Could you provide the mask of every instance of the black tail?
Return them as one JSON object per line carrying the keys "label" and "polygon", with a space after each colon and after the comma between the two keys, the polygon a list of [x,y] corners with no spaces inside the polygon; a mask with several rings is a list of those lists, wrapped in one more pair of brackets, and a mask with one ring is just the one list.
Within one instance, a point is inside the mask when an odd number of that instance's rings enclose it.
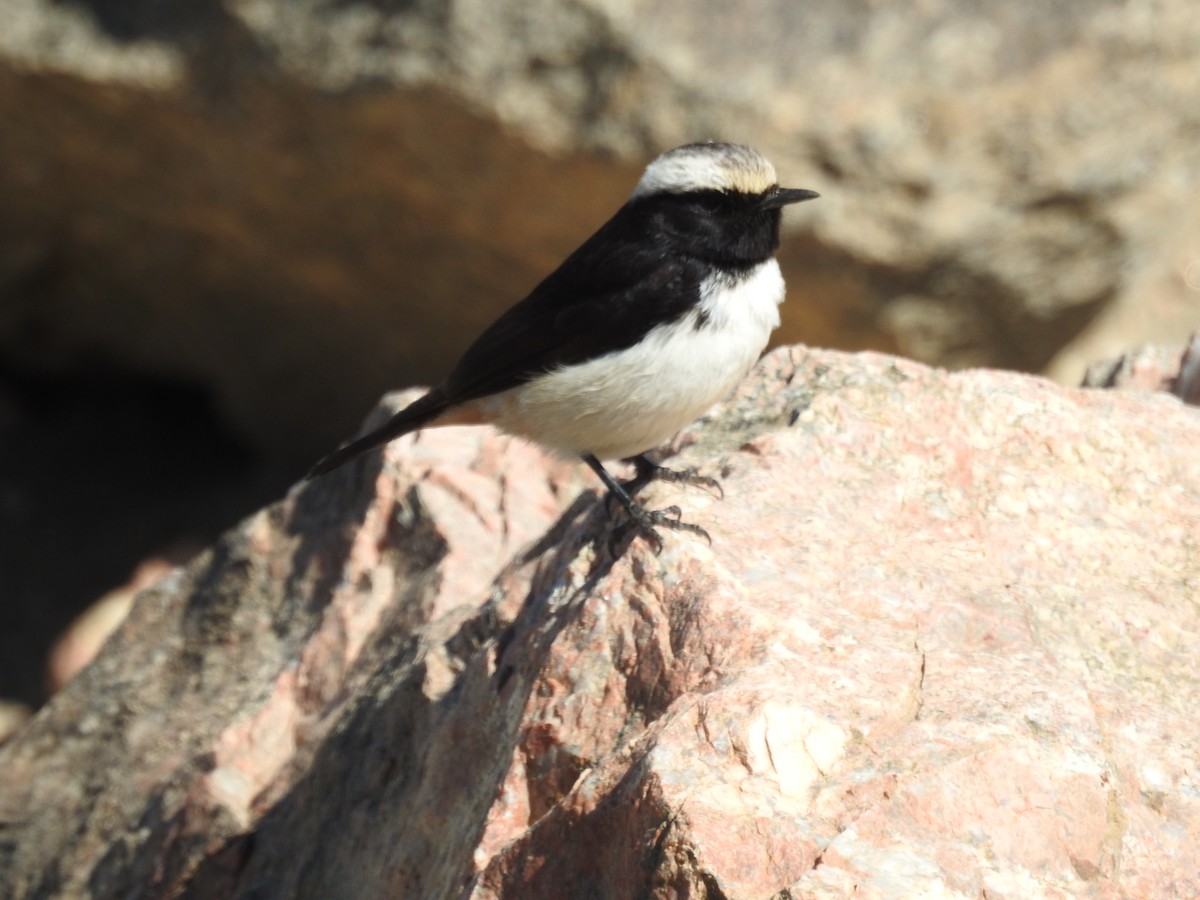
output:
{"label": "black tail", "polygon": [[436,390],[418,399],[396,414],[383,425],[320,459],[306,475],[306,480],[320,476],[394,439],[423,427],[445,411],[447,405]]}

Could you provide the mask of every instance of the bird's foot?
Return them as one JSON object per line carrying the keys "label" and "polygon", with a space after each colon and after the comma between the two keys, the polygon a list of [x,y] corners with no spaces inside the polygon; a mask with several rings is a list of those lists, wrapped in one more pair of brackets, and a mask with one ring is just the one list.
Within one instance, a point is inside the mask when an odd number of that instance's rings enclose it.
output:
{"label": "bird's foot", "polygon": [[625,545],[636,536],[642,536],[650,543],[656,556],[662,552],[664,545],[663,538],[658,529],[664,529],[689,533],[701,537],[711,545],[711,535],[701,526],[683,521],[681,508],[674,505],[658,510],[648,510],[636,503],[628,507],[621,504],[627,519],[613,530],[610,550],[617,555],[616,549]]}
{"label": "bird's foot", "polygon": [[661,481],[673,484],[683,484],[702,488],[710,491],[723,500],[723,490],[719,481],[713,477],[702,475],[693,467],[680,470],[674,470],[653,462],[643,454],[626,461],[636,466],[634,478],[622,483],[622,487],[632,496],[652,481]]}
{"label": "bird's foot", "polygon": [[609,550],[615,558],[637,534],[645,537],[652,545],[656,554],[661,553],[664,543],[659,528],[690,533],[702,537],[711,545],[711,536],[703,527],[682,521],[682,511],[677,505],[658,510],[647,510],[634,499],[634,493],[648,482],[655,472],[667,472],[665,479],[683,482],[698,479],[701,483],[710,482],[721,490],[715,479],[707,479],[692,472],[676,472],[659,467],[643,456],[635,457],[630,460],[638,470],[634,480],[625,485],[613,478],[594,455],[583,455],[584,461],[589,465],[609,490],[608,507],[611,516],[616,512],[611,506],[615,502],[625,511],[626,521],[620,524],[610,533]]}

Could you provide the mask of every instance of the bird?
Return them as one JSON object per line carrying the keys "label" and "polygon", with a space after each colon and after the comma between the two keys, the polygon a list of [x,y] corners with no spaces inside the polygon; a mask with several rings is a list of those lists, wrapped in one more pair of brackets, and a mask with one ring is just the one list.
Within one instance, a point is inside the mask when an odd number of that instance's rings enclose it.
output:
{"label": "bird", "polygon": [[[662,549],[658,526],[709,536],[702,527],[682,521],[678,507],[647,511],[634,497],[651,480],[683,481],[720,488],[715,479],[658,465],[646,455],[728,395],[759,359],[778,323],[786,288],[776,258],[783,207],[819,197],[815,191],[780,187],[774,167],[759,151],[741,144],[709,141],[683,145],[664,152],[648,164],[626,203],[535,288],[485,329],[443,381],[374,430],[325,456],[314,465],[306,478],[318,477],[398,437],[427,427],[489,424],[569,458],[582,458],[628,514],[633,527]],[[621,483],[601,461],[621,460],[634,465],[635,478]]]}

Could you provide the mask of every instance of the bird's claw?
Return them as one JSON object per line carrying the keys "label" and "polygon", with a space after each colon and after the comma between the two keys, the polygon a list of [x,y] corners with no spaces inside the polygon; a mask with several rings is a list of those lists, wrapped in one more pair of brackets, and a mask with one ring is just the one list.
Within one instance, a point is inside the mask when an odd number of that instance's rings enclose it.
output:
{"label": "bird's claw", "polygon": [[724,495],[722,486],[716,478],[700,474],[696,468],[692,467],[680,470],[674,470],[659,466],[651,474],[652,480],[662,481],[673,484],[683,484],[712,491],[718,498],[723,499]]}
{"label": "bird's claw", "polygon": [[673,505],[660,510],[646,510],[635,498],[636,493],[652,480],[662,480],[672,483],[694,484],[722,491],[716,479],[698,475],[695,469],[676,471],[659,466],[643,454],[625,460],[635,466],[636,473],[632,480],[622,483],[613,478],[593,454],[582,457],[610,490],[605,511],[614,516],[613,500],[623,508],[627,520],[610,532],[609,550],[614,557],[619,556],[636,535],[641,535],[651,544],[656,555],[662,552],[664,542],[658,528],[690,533],[702,538],[711,545],[712,539],[708,532],[700,526],[682,521],[682,509]]}
{"label": "bird's claw", "polygon": [[691,523],[682,521],[682,510],[677,506],[673,505],[659,510],[649,510],[639,507],[635,510],[627,510],[628,521],[614,530],[610,550],[625,544],[636,535],[644,537],[651,546],[656,556],[660,554],[664,547],[664,541],[659,528],[693,534],[704,539],[708,544],[712,543],[711,535],[701,526]]}
{"label": "bird's claw", "polygon": [[683,484],[702,488],[711,491],[721,500],[724,496],[722,486],[716,478],[700,474],[694,466],[679,470],[671,469],[654,463],[645,455],[626,460],[635,466],[635,477],[621,484],[630,494],[634,493],[653,481],[661,481],[672,484]]}

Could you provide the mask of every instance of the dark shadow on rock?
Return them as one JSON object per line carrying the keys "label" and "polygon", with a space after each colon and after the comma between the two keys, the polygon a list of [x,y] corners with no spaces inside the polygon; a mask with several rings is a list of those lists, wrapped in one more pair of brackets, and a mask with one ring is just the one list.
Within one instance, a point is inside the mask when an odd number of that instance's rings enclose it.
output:
{"label": "dark shadow on rock", "polygon": [[114,40],[131,42],[146,39],[161,40],[179,44],[194,44],[198,39],[212,35],[232,19],[220,3],[198,3],[193,0],[83,0],[57,0],[57,5],[86,9],[104,32]]}
{"label": "dark shadow on rock", "polygon": [[[362,526],[375,499],[374,485],[382,468],[382,456],[373,454],[364,459],[301,485],[295,498],[285,528],[286,533],[298,539],[289,570],[285,601],[276,624],[277,630],[286,630],[291,616],[302,605],[305,612],[310,613],[327,606],[341,578],[356,534]],[[433,569],[445,554],[445,543],[441,541],[438,549],[425,555],[426,566]],[[404,566],[400,571],[413,572],[414,566]]]}
{"label": "dark shadow on rock", "polygon": [[614,563],[613,556],[599,552],[584,582],[575,588],[565,576],[573,560],[596,539],[591,516],[579,529],[570,526],[593,499],[585,493],[548,532],[562,536],[552,552],[543,540],[512,563],[523,567],[542,554],[525,601],[511,624],[500,619],[496,603],[436,620],[393,644],[393,651],[368,680],[336,729],[317,751],[308,772],[258,824],[253,833],[235,836],[196,868],[181,896],[188,897],[234,896],[248,898],[303,897],[456,897],[472,874],[472,857],[520,736],[521,720],[531,689],[554,642]]}

